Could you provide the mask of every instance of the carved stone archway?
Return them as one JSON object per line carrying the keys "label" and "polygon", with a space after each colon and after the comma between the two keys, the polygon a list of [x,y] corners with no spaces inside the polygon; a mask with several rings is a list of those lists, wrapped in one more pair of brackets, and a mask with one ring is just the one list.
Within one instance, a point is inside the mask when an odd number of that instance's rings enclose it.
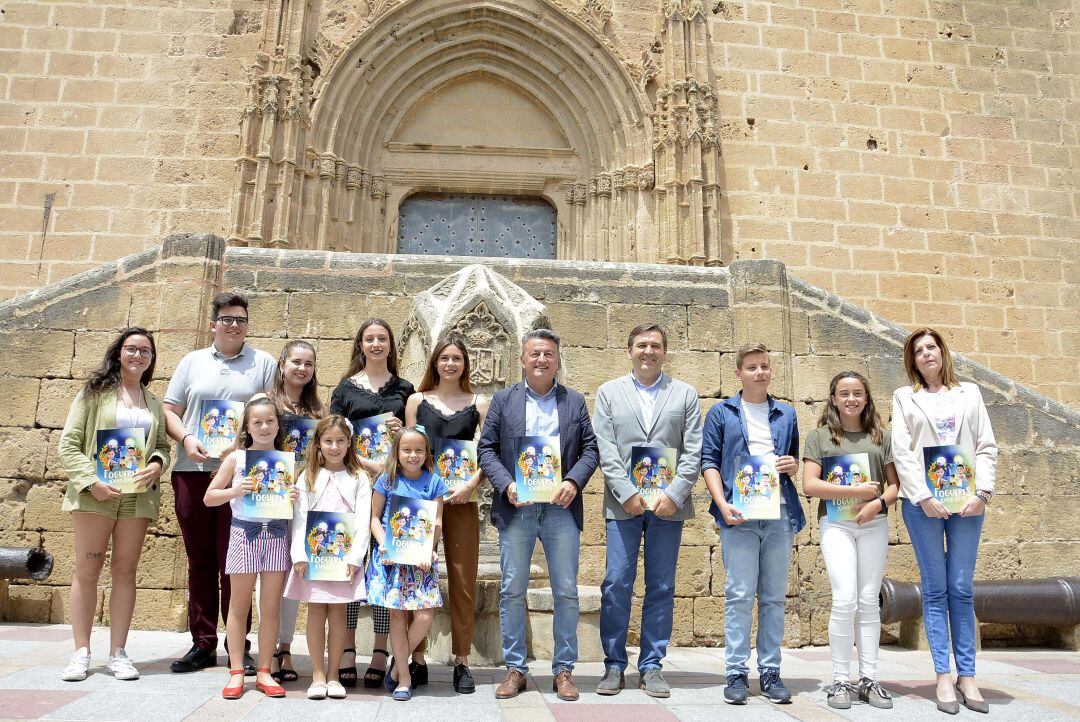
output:
{"label": "carved stone archway", "polygon": [[[399,200],[416,191],[541,195],[557,208],[559,258],[717,264],[731,257],[721,245],[718,122],[709,58],[708,25],[701,0],[660,0],[657,17],[657,41],[644,50],[641,61],[628,60],[612,30],[609,0],[442,0],[374,0],[358,4],[327,0],[328,13],[296,0],[272,0],[241,133],[244,155],[239,162],[232,216],[231,243],[393,253]],[[434,96],[475,77],[500,85],[542,111],[551,126],[544,141],[430,142],[403,132],[412,114]]]}

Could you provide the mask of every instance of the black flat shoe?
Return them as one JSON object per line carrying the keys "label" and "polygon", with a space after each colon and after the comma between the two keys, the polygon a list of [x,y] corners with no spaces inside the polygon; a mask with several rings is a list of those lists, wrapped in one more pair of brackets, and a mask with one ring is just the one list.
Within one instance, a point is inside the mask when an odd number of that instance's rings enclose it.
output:
{"label": "black flat shoe", "polygon": [[243,667],[245,676],[257,676],[257,667],[254,659],[249,652],[245,651],[243,657]]}
{"label": "black flat shoe", "polygon": [[205,649],[197,645],[193,645],[189,651],[179,659],[172,662],[170,666],[171,671],[175,673],[187,673],[196,671],[202,669],[216,666],[217,662],[216,650]]}
{"label": "black flat shoe", "polygon": [[475,683],[468,666],[461,664],[456,664],[453,671],[453,685],[456,692],[460,694],[470,694],[475,692]]}
{"label": "black flat shoe", "polygon": [[428,665],[418,663],[414,661],[410,661],[408,665],[412,681],[411,687],[415,689],[421,686],[428,684]]}

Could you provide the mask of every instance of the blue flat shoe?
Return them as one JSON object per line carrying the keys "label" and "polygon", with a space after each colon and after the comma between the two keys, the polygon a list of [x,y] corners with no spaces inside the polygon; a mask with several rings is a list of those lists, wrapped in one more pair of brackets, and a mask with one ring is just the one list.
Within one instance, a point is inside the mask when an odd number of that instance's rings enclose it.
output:
{"label": "blue flat shoe", "polygon": [[386,673],[383,682],[386,690],[392,694],[394,693],[398,683],[393,678],[393,673],[394,663],[392,659]]}
{"label": "blue flat shoe", "polygon": [[401,689],[395,689],[392,694],[393,701],[411,701],[412,691],[408,688],[403,688]]}

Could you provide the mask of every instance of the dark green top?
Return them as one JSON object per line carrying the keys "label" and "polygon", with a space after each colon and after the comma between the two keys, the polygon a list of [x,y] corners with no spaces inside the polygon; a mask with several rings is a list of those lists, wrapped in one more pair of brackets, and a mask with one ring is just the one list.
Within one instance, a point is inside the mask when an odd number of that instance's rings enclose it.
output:
{"label": "dark green top", "polygon": [[[867,432],[844,432],[840,445],[834,444],[828,426],[820,426],[811,431],[806,440],[803,453],[803,459],[813,461],[820,464],[822,458],[841,455],[867,453],[869,458],[872,478],[876,481],[879,487],[879,494],[884,492],[886,481],[885,466],[893,463],[891,444],[891,435],[888,429],[883,430],[882,443],[879,445],[872,442]],[[819,498],[817,517],[825,516],[826,512],[825,500]]]}

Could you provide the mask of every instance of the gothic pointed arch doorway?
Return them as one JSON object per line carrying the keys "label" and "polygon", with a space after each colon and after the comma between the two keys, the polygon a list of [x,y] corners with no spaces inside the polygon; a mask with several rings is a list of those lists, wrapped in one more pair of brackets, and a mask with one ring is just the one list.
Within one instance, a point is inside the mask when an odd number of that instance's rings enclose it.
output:
{"label": "gothic pointed arch doorway", "polygon": [[720,264],[718,157],[715,98],[708,79],[707,20],[699,0],[665,0],[659,12],[661,35],[671,48],[657,64],[630,61],[610,35],[610,15],[598,0],[508,0],[372,0],[362,4],[325,0],[326,11],[311,3],[270,0],[281,11],[268,23],[241,131],[243,145],[232,209],[231,243],[385,253],[398,250],[402,202],[418,194],[460,194],[523,198],[545,203],[555,210],[555,256],[564,259]]}

